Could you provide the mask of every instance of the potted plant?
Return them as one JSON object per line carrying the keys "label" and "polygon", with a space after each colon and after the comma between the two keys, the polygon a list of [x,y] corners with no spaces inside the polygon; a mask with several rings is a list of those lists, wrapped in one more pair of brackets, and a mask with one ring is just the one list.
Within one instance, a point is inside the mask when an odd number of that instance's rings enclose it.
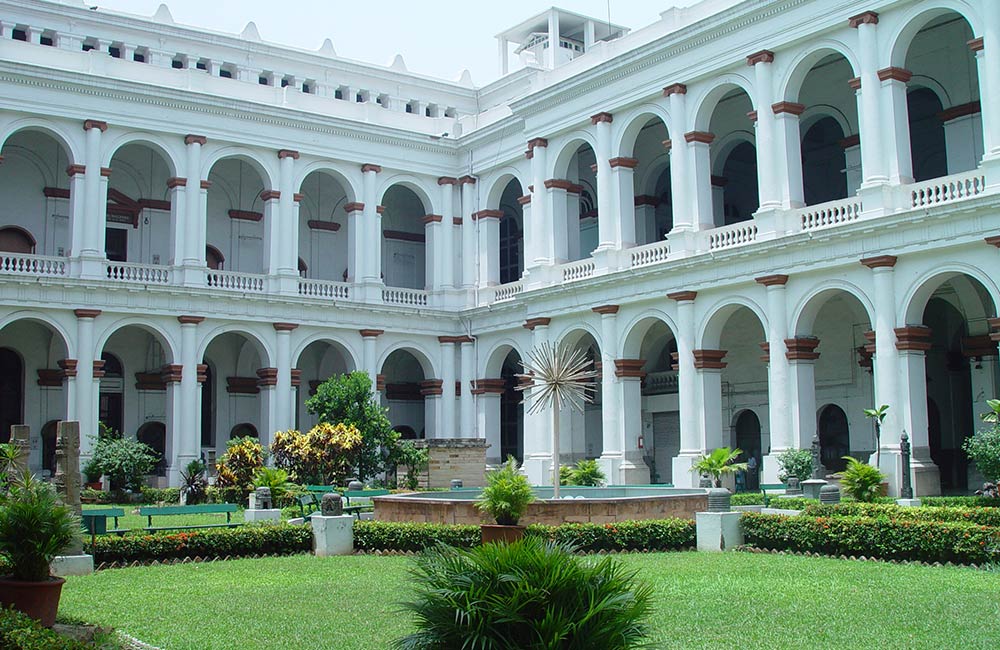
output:
{"label": "potted plant", "polygon": [[85,487],[94,490],[102,490],[103,486],[101,479],[103,472],[101,465],[95,457],[91,457],[83,466],[81,470],[85,478]]}
{"label": "potted plant", "polygon": [[69,508],[59,502],[53,487],[26,473],[12,481],[9,493],[0,497],[0,553],[8,558],[13,572],[8,576],[0,577],[0,607],[12,607],[39,621],[43,626],[50,627],[54,624],[64,578],[50,576],[50,563],[65,548],[79,539],[81,532],[80,520]]}
{"label": "potted plant", "polygon": [[514,541],[523,537],[525,527],[517,525],[528,505],[536,499],[526,476],[520,473],[517,460],[509,456],[507,461],[498,469],[488,474],[486,478],[487,484],[476,503],[476,507],[495,519],[496,525],[485,524],[481,526],[483,543],[506,541]]}
{"label": "potted plant", "polygon": [[706,474],[712,477],[716,488],[722,488],[722,477],[726,474],[747,470],[747,464],[734,462],[743,453],[741,449],[732,450],[728,447],[720,447],[708,454],[701,456],[691,469],[701,474]]}

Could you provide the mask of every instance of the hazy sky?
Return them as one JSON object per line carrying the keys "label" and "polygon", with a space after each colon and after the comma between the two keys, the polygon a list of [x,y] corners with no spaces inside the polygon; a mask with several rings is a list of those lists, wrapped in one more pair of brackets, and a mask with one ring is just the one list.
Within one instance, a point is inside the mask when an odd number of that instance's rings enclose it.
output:
{"label": "hazy sky", "polygon": [[[331,38],[338,55],[346,58],[386,65],[401,53],[410,72],[456,80],[463,68],[468,68],[476,85],[481,86],[498,77],[496,34],[548,8],[552,4],[543,0],[509,0],[452,4],[406,0],[370,0],[363,2],[339,0],[172,0],[166,3],[177,23],[232,33],[240,33],[249,20],[256,23],[262,39],[306,49],[318,49],[325,38]],[[565,0],[560,7],[607,21],[610,9],[611,22],[637,29],[659,20],[659,13],[670,7],[692,5],[695,0]],[[154,14],[161,0],[88,0],[102,8],[148,16]]]}

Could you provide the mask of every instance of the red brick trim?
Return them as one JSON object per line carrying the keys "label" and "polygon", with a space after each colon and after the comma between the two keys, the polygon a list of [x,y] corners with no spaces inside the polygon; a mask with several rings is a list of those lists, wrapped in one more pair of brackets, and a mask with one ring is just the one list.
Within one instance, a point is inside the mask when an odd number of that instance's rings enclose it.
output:
{"label": "red brick trim", "polygon": [[716,136],[712,133],[699,131],[693,131],[685,134],[684,137],[686,142],[690,143],[695,142],[707,144],[711,144],[714,140]]}
{"label": "red brick trim", "polygon": [[358,331],[363,338],[375,338],[383,334],[385,330],[379,329],[362,329]]}
{"label": "red brick trim", "polygon": [[770,346],[769,342],[764,342],[759,344],[762,352],[760,359],[763,363],[769,363],[770,359]]}
{"label": "red brick trim", "polygon": [[455,344],[468,343],[472,343],[473,341],[472,337],[465,335],[461,335],[455,336],[448,335],[444,336],[439,336],[438,339],[439,343]]}
{"label": "red brick trim", "polygon": [[291,368],[290,371],[290,382],[293,387],[297,387],[301,385],[301,381],[302,369]]}
{"label": "red brick trim", "polygon": [[332,232],[338,232],[341,226],[339,223],[329,221],[313,220],[308,220],[307,223],[308,228],[312,230],[318,230]]}
{"label": "red brick trim", "polygon": [[659,205],[660,201],[658,197],[650,195],[637,195],[634,199],[634,204],[636,207],[645,206],[650,206],[655,207]]}
{"label": "red brick trim", "polygon": [[471,217],[473,221],[477,221],[481,219],[501,219],[505,214],[500,210],[481,210],[472,214]]}
{"label": "red brick trim", "polygon": [[774,52],[767,50],[762,50],[758,52],[750,55],[746,58],[747,66],[753,66],[759,63],[772,63],[774,60]]}
{"label": "red brick trim", "polygon": [[876,25],[879,21],[879,14],[873,11],[867,11],[849,18],[848,23],[850,28],[857,28],[863,24],[869,24]]}
{"label": "red brick trim", "polygon": [[528,194],[517,198],[516,200],[521,206],[527,205],[531,203],[531,196],[532,195]]}
{"label": "red brick trim", "polygon": [[180,383],[182,379],[183,366],[179,364],[168,364],[161,367],[160,377],[162,383]]}
{"label": "red brick trim", "polygon": [[208,377],[208,364],[196,364],[196,379],[198,383],[203,383],[207,381]]}
{"label": "red brick trim", "polygon": [[71,191],[67,188],[45,187],[43,190],[43,195],[48,198],[56,198],[69,199],[71,195]]}
{"label": "red brick trim", "polygon": [[532,150],[536,147],[547,147],[548,143],[547,139],[543,138],[533,138],[528,141],[527,145],[530,152]]}
{"label": "red brick trim", "polygon": [[947,122],[962,117],[981,113],[981,104],[979,100],[975,100],[967,103],[951,107],[942,111],[937,114],[938,119],[943,122]]}
{"label": "red brick trim", "polygon": [[75,309],[74,313],[77,318],[95,318],[100,315],[103,311],[96,309],[85,309]]}
{"label": "red brick trim", "polygon": [[207,142],[207,137],[200,135],[189,134],[185,136],[184,141],[185,145],[190,145],[194,143],[204,146]]}
{"label": "red brick trim", "polygon": [[848,84],[850,88],[856,91],[861,88],[861,77],[855,77],[848,80]]}
{"label": "red brick trim", "polygon": [[645,359],[614,359],[616,377],[623,378],[637,378],[641,379],[645,378],[647,374],[643,369],[646,363]]}
{"label": "red brick trim", "polygon": [[894,267],[898,258],[889,254],[860,259],[860,263],[867,267],[872,269],[879,268],[890,268]]}
{"label": "red brick trim", "polygon": [[594,115],[590,118],[592,126],[601,123],[606,123],[610,124],[613,120],[613,114],[606,112],[601,112]]}
{"label": "red brick trim", "polygon": [[976,53],[984,49],[984,44],[983,37],[977,37],[966,42],[972,52]]}
{"label": "red brick trim", "polygon": [[92,375],[94,379],[98,379],[102,378],[107,374],[104,370],[105,360],[94,360],[92,363]]}
{"label": "red brick trim", "polygon": [[840,147],[844,149],[860,145],[860,134],[855,134],[846,137],[840,140],[839,143]]}
{"label": "red brick trim", "polygon": [[86,119],[83,124],[83,130],[88,131],[95,128],[100,130],[102,133],[108,130],[108,126],[107,122],[98,120],[90,119]]}
{"label": "red brick trim", "polygon": [[265,190],[260,193],[260,197],[262,201],[266,202],[272,200],[276,200],[280,199],[281,194],[279,190],[268,189],[270,190]]}
{"label": "red brick trim", "polygon": [[988,324],[993,331],[990,334],[991,339],[995,341],[1000,341],[1000,318],[994,318],[992,319],[988,319]]}
{"label": "red brick trim", "polygon": [[258,222],[263,219],[263,213],[255,211],[239,210],[233,209],[228,211],[229,218],[237,220],[241,220]]}
{"label": "red brick trim", "polygon": [[346,213],[359,212],[364,210],[365,204],[361,202],[352,202],[345,204],[343,209]]}
{"label": "red brick trim", "polygon": [[698,293],[694,291],[678,291],[676,292],[668,293],[666,297],[671,300],[679,302],[690,301],[694,301]]}
{"label": "red brick trim", "polygon": [[820,344],[820,339],[813,337],[797,337],[795,338],[789,338],[784,340],[786,351],[785,355],[787,360],[817,360],[821,354],[815,351]]}
{"label": "red brick trim", "polygon": [[630,169],[634,169],[638,166],[639,162],[638,158],[622,157],[616,157],[609,160],[609,164],[611,168],[623,167]]}
{"label": "red brick trim", "polygon": [[168,179],[166,184],[168,189],[174,189],[178,187],[186,187],[187,183],[187,179],[180,177],[172,177]]}
{"label": "red brick trim", "polygon": [[664,148],[668,151],[672,149],[672,141],[671,139],[667,139],[662,141],[662,144]]}
{"label": "red brick trim", "polygon": [[383,374],[376,374],[376,391],[380,392],[384,392],[386,387],[386,376]]}
{"label": "red brick trim", "polygon": [[620,309],[620,305],[609,305],[611,304],[591,308],[592,311],[598,314],[605,315],[613,315],[618,313]]}
{"label": "red brick trim", "polygon": [[230,394],[240,394],[255,395],[260,393],[260,379],[256,377],[246,377],[230,376],[226,378],[226,391]]}
{"label": "red brick trim", "polygon": [[663,96],[668,97],[674,94],[679,94],[683,95],[687,93],[687,85],[680,83],[674,83],[663,88]]}
{"label": "red brick trim", "polygon": [[288,331],[292,331],[298,328],[300,326],[295,323],[281,322],[277,322],[272,324],[274,330],[279,332]]}
{"label": "red brick trim", "polygon": [[383,230],[382,234],[385,239],[389,239],[401,241],[407,241],[421,243],[426,242],[426,236],[423,234],[412,233],[394,230]]}
{"label": "red brick trim", "polygon": [[806,107],[804,104],[787,101],[783,101],[772,104],[772,111],[776,114],[786,113],[797,116],[802,114]]}
{"label": "red brick trim", "polygon": [[66,358],[68,359],[62,359],[57,361],[57,366],[62,370],[63,377],[68,378],[72,378],[77,376],[77,372],[78,360]]}
{"label": "red brick trim", "polygon": [[458,178],[459,184],[469,184],[476,185],[477,179],[470,175],[466,175]]}
{"label": "red brick trim", "polygon": [[930,328],[923,326],[908,326],[901,328],[895,328],[894,332],[896,336],[896,346],[897,350],[908,351],[928,351],[932,346],[930,340],[932,332]]}
{"label": "red brick trim", "polygon": [[278,369],[274,367],[265,367],[257,370],[256,374],[258,378],[257,383],[258,386],[274,386],[277,384],[278,376]]}
{"label": "red brick trim", "polygon": [[752,110],[746,113],[747,117],[753,122],[756,123],[758,120],[758,113],[756,110]]}
{"label": "red brick trim", "polygon": [[66,171],[67,175],[71,177],[75,176],[77,174],[86,174],[86,169],[84,165],[76,164],[67,166]]}
{"label": "red brick trim", "polygon": [[756,282],[766,287],[775,286],[782,286],[786,284],[789,278],[789,275],[779,274],[773,274],[755,278]]}
{"label": "red brick trim", "polygon": [[205,317],[200,316],[188,315],[182,315],[177,317],[180,324],[192,324],[196,325],[199,324],[205,320]]}
{"label": "red brick trim", "polygon": [[993,339],[990,334],[966,337],[961,338],[962,346],[962,353],[965,358],[972,358],[992,357],[998,355],[998,341]]}
{"label": "red brick trim", "polygon": [[547,189],[562,189],[568,191],[572,188],[574,184],[571,181],[563,179],[549,179],[544,181],[544,187]]}
{"label": "red brick trim", "polygon": [[301,203],[301,202],[304,198],[304,194],[302,193],[293,193],[293,201],[297,203]]}
{"label": "red brick trim", "polygon": [[455,226],[459,226],[463,225],[463,218],[461,217],[453,217],[453,225]]}
{"label": "red brick trim", "polygon": [[287,149],[282,149],[277,152],[278,159],[290,158],[294,160],[297,160],[301,157],[298,151]]}
{"label": "red brick trim", "polygon": [[546,327],[551,323],[551,318],[545,317],[537,317],[535,318],[527,319],[523,325],[524,328],[533,331],[537,326]]}
{"label": "red brick trim", "polygon": [[893,66],[879,70],[877,74],[880,81],[892,80],[906,83],[910,81],[913,75],[911,71],[898,67]]}
{"label": "red brick trim", "polygon": [[570,194],[578,194],[576,195],[582,194],[583,186],[579,184],[570,184],[566,191]]}
{"label": "red brick trim", "polygon": [[710,181],[711,185],[715,187],[725,187],[729,182],[727,178],[722,176],[710,175]]}
{"label": "red brick trim", "polygon": [[506,390],[506,383],[504,379],[483,378],[474,380],[472,391],[472,395],[495,394],[503,394]]}
{"label": "red brick trim", "polygon": [[366,173],[371,171],[377,173],[375,174],[382,172],[382,167],[375,164],[367,163],[363,164],[361,168],[363,173]]}
{"label": "red brick trim", "polygon": [[432,214],[424,216],[421,220],[425,226],[434,223],[440,223],[443,219],[442,215],[437,215]]}
{"label": "red brick trim", "polygon": [[989,236],[991,237],[986,237],[984,241],[989,245],[1000,248],[1000,236]]}
{"label": "red brick trim", "polygon": [[384,214],[384,213],[386,209],[384,205],[377,205],[376,208],[376,213],[379,215]]}
{"label": "red brick trim", "polygon": [[101,168],[100,169],[100,175],[103,177],[110,177],[112,172],[112,168],[103,167]]}
{"label": "red brick trim", "polygon": [[722,360],[727,354],[726,350],[701,349],[692,351],[695,359],[694,365],[696,369],[722,369],[726,368],[728,364]]}
{"label": "red brick trim", "polygon": [[457,178],[453,177],[440,177],[436,180],[438,185],[457,185],[459,182]]}
{"label": "red brick trim", "polygon": [[211,188],[212,184],[212,182],[207,180],[201,180],[200,183],[200,188],[204,190],[207,190]]}
{"label": "red brick trim", "polygon": [[434,396],[443,394],[443,381],[440,379],[430,379],[419,382],[421,396]]}

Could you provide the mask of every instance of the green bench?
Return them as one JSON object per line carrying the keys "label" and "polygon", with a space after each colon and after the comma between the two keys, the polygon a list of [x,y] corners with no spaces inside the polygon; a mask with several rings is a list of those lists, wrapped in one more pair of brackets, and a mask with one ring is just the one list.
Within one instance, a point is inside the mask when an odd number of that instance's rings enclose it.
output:
{"label": "green bench", "polygon": [[[119,529],[119,524],[118,519],[126,514],[123,508],[96,508],[92,509],[83,510],[81,516],[81,523],[83,528],[86,533],[92,536],[108,534],[123,534],[128,531],[124,529]],[[114,519],[114,527],[109,530],[107,526],[107,520],[109,517]]]}
{"label": "green bench", "polygon": [[[139,515],[147,517],[147,526],[143,529],[148,532],[153,532],[167,530],[179,530],[213,528],[233,528],[243,525],[243,522],[233,522],[231,518],[233,513],[238,511],[238,506],[234,504],[202,504],[200,505],[145,507],[140,507]],[[218,523],[187,525],[161,526],[153,527],[153,517],[205,514],[222,514],[226,514],[226,523]]]}
{"label": "green bench", "polygon": [[[362,512],[373,512],[374,506],[370,499],[374,496],[382,496],[390,494],[390,490],[364,490],[360,491],[346,491],[341,494],[344,503],[343,510],[345,514],[352,514],[359,519]],[[311,517],[319,512],[322,494],[339,491],[321,486],[307,486],[308,493],[297,497],[300,513],[304,521],[309,521]],[[319,489],[324,490],[319,493]]]}

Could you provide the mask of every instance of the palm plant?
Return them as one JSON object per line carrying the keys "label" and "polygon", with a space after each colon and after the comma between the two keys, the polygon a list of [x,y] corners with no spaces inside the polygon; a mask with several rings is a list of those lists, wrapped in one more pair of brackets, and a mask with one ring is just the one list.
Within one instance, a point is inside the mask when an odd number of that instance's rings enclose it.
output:
{"label": "palm plant", "polygon": [[519,520],[535,497],[527,478],[520,471],[516,459],[511,456],[500,468],[487,474],[486,479],[487,484],[476,502],[476,507],[493,517],[499,525],[516,525]]}
{"label": "palm plant", "polygon": [[651,612],[652,588],[636,582],[636,572],[625,569],[615,557],[605,557],[598,560],[574,556],[571,548],[530,536],[509,545],[489,544],[466,550],[440,546],[420,558],[411,573],[416,589],[415,598],[402,606],[414,615],[416,631],[395,643],[398,650],[436,650],[462,647],[470,650],[520,650],[526,648],[557,648],[577,650],[625,650],[644,647],[649,631],[646,621]]}
{"label": "palm plant", "polygon": [[593,459],[584,459],[577,462],[575,467],[564,466],[561,470],[560,475],[561,484],[565,485],[598,487],[604,484],[606,478],[597,461]]}
{"label": "palm plant", "polygon": [[875,434],[876,458],[876,465],[880,465],[880,444],[881,428],[887,415],[889,409],[889,405],[884,404],[876,408],[864,409],[864,415],[869,419],[873,421]]}
{"label": "palm plant", "polygon": [[51,485],[33,477],[28,471],[10,481],[9,493],[0,496],[0,554],[9,558],[13,579],[39,583],[48,579],[51,561],[62,551],[80,538],[81,530],[79,519],[69,507],[59,502],[55,490]]}
{"label": "palm plant", "polygon": [[866,502],[874,502],[879,495],[881,483],[885,479],[885,475],[877,468],[862,462],[850,456],[843,456],[848,464],[846,469],[838,475],[843,490],[857,501]]}
{"label": "palm plant", "polygon": [[207,479],[205,475],[206,467],[203,461],[197,459],[188,463],[185,469],[180,473],[181,479],[181,485],[180,489],[181,493],[185,495],[185,502],[189,505],[194,505],[204,501],[206,495],[208,484]]}
{"label": "palm plant", "polygon": [[265,467],[257,469],[254,476],[254,487],[268,487],[271,492],[272,499],[276,502],[284,497],[294,485],[290,482],[288,472],[282,469]]}
{"label": "palm plant", "polygon": [[734,450],[727,447],[719,447],[708,454],[701,456],[690,470],[709,475],[714,479],[714,487],[722,487],[722,477],[726,474],[747,470],[747,463],[736,463],[737,458],[744,452],[738,448]]}

